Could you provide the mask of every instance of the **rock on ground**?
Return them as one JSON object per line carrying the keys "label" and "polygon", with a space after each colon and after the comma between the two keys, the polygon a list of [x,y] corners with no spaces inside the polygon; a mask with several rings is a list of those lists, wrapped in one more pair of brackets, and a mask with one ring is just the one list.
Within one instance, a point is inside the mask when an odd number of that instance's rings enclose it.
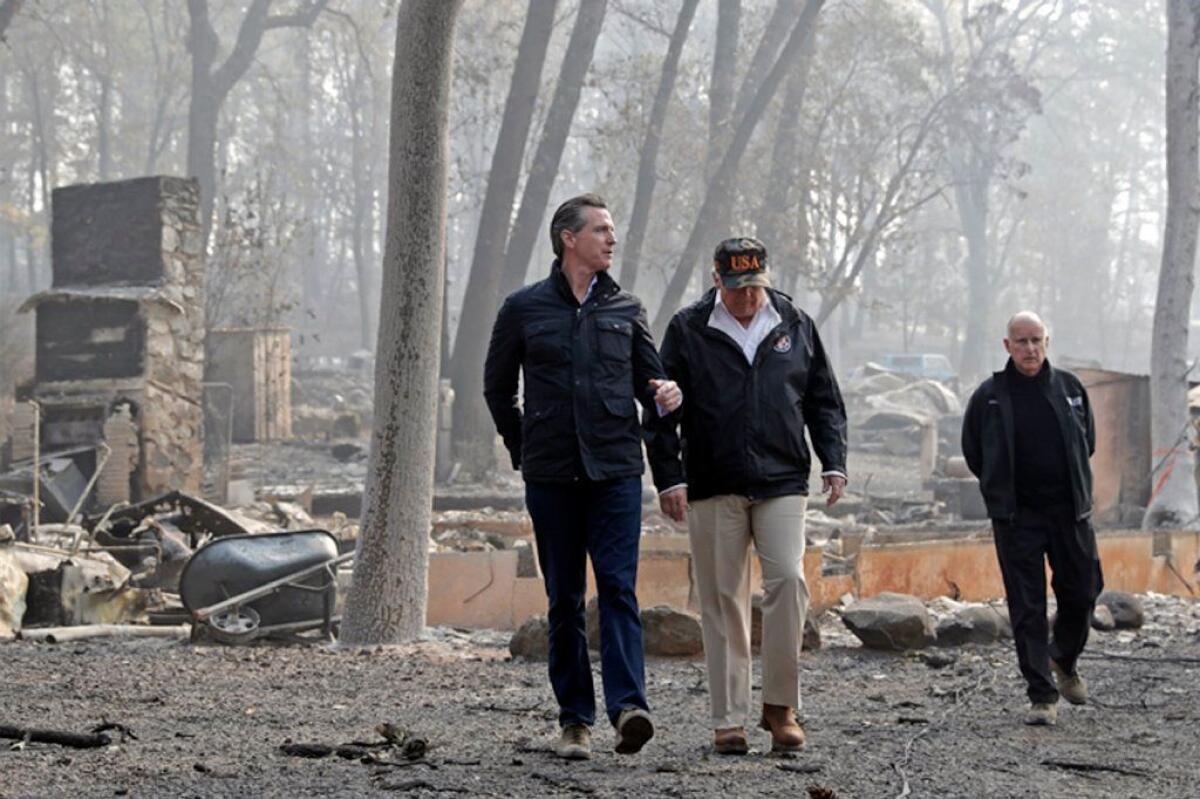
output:
{"label": "rock on ground", "polygon": [[842,612],[842,621],[867,648],[901,651],[924,648],[935,641],[936,633],[932,618],[922,602],[914,596],[883,592],[873,597],[858,601]]}
{"label": "rock on ground", "polygon": [[668,656],[694,656],[703,653],[702,631],[699,618],[692,614],[666,606],[658,606],[641,610],[641,617],[646,654]]}
{"label": "rock on ground", "polygon": [[973,605],[959,609],[951,615],[941,620],[936,627],[936,644],[947,646],[955,646],[971,643],[982,644],[1012,637],[1011,626],[1007,617],[989,605]]}
{"label": "rock on ground", "polygon": [[548,635],[548,621],[544,615],[538,615],[526,620],[513,635],[509,643],[510,654],[514,657],[523,657],[529,660],[544,661],[548,659],[549,640]]}
{"label": "rock on ground", "polygon": [[1097,604],[1105,606],[1111,611],[1116,629],[1135,629],[1143,626],[1145,619],[1145,614],[1143,604],[1137,596],[1123,591],[1105,590],[1097,600]]}
{"label": "rock on ground", "polygon": [[1097,604],[1093,611],[1091,623],[1092,628],[1099,631],[1113,631],[1116,627],[1116,623],[1112,611],[1105,605]]}

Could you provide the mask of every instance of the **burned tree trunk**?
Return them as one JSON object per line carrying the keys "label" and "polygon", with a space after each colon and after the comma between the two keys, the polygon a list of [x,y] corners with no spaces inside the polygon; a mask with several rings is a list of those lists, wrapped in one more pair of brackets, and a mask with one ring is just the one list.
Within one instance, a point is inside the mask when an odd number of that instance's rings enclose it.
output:
{"label": "burned tree trunk", "polygon": [[812,41],[809,33],[825,0],[808,0],[788,39],[767,75],[759,86],[743,117],[738,120],[738,126],[717,170],[708,183],[703,202],[686,244],[665,291],[653,324],[655,335],[661,336],[680,301],[696,264],[706,262],[702,253],[711,236],[726,194],[731,190],[733,179],[755,129],[787,73],[794,67],[806,44]]}
{"label": "burned tree trunk", "polygon": [[[805,48],[801,60],[790,77],[779,116],[772,152],[771,168],[767,181],[767,186],[756,217],[759,221],[757,235],[766,245],[785,257],[775,262],[792,271],[782,276],[781,288],[793,284],[802,266],[798,260],[804,256],[805,242],[793,250],[790,242],[784,246],[782,233],[785,219],[793,217],[788,211],[792,186],[799,182],[802,188],[807,181],[797,179],[796,163],[800,129],[800,116],[807,90],[812,58],[812,48]],[[805,199],[803,192],[800,197],[801,207],[797,216],[802,220],[806,218]]]}
{"label": "burned tree trunk", "polygon": [[643,146],[640,153],[633,207],[629,219],[627,240],[621,273],[621,286],[627,291],[634,293],[640,267],[641,250],[648,225],[656,180],[657,158],[667,110],[675,85],[680,57],[700,0],[684,0],[679,12],[663,64],[660,80],[653,103]]}
{"label": "burned tree trunk", "polygon": [[490,469],[493,464],[492,446],[493,426],[481,393],[484,353],[499,300],[518,288],[524,281],[578,104],[585,77],[590,67],[606,11],[607,0],[590,0],[580,5],[542,132],[501,266],[498,287],[490,296],[490,304],[469,317],[464,309],[456,340],[456,389],[454,437],[456,451],[469,470],[478,472]]}
{"label": "burned tree trunk", "polygon": [[455,406],[454,435],[462,456],[474,467],[489,468],[492,464],[486,442],[491,441],[491,421],[483,404],[482,389],[483,362],[488,328],[498,306],[501,269],[508,239],[512,209],[541,80],[541,76],[552,31],[557,0],[533,0],[529,6],[489,174],[461,316],[460,331],[451,363],[451,376],[458,400]]}
{"label": "burned tree trunk", "polygon": [[1200,40],[1196,37],[1200,18],[1200,0],[1168,0],[1168,36],[1166,75],[1166,147],[1168,198],[1163,250],[1152,334],[1151,365],[1151,429],[1155,471],[1152,476],[1152,497],[1142,525],[1149,528],[1173,528],[1191,524],[1197,516],[1197,493],[1190,442],[1191,428],[1187,397],[1187,344],[1200,212],[1200,148],[1198,96],[1200,92]]}
{"label": "burned tree trunk", "polygon": [[[542,229],[542,222],[572,124],[585,78],[591,64],[606,12],[607,0],[591,0],[581,5],[564,58],[563,65],[525,188],[504,259],[504,267],[498,296],[503,297],[520,287],[525,279],[536,239]],[[492,322],[492,315],[484,321],[483,333],[485,338]]]}
{"label": "burned tree trunk", "polygon": [[353,580],[341,632],[342,644],[359,645],[397,642],[416,638],[424,627],[435,440],[441,319],[445,273],[445,233],[449,112],[454,26],[463,0],[405,0],[398,13],[393,79],[389,174],[389,202],[375,380],[375,413],[370,460]]}
{"label": "burned tree trunk", "polygon": [[240,25],[234,47],[224,62],[216,67],[219,39],[209,17],[208,0],[187,0],[190,23],[188,34],[188,48],[192,57],[192,74],[188,126],[187,163],[188,175],[197,179],[200,185],[202,239],[206,245],[209,237],[215,194],[217,128],[221,106],[229,93],[250,67],[264,35],[270,29],[288,27],[310,27],[329,0],[307,0],[294,14],[270,15],[271,0],[252,0]]}
{"label": "burned tree trunk", "polygon": [[732,118],[741,11],[741,0],[719,0],[712,69],[709,92],[709,128],[707,148],[705,178],[710,180],[719,166],[733,130]]}

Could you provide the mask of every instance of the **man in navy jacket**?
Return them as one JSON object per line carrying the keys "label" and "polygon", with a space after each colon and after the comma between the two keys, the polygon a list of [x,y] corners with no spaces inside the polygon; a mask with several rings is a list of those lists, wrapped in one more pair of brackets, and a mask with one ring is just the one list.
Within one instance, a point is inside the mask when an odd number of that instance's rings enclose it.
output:
{"label": "man in navy jacket", "polygon": [[[643,639],[635,590],[641,522],[641,478],[644,468],[636,400],[659,414],[678,409],[682,398],[677,385],[666,378],[639,300],[620,289],[608,274],[617,240],[612,219],[602,199],[588,193],[564,202],[555,213],[549,230],[556,258],[549,276],[508,296],[495,321],[485,367],[485,397],[497,428],[526,485],[526,504],[531,516],[549,603],[549,674],[560,708],[559,756],[570,759],[590,758],[590,728],[595,722],[595,701],[585,628],[586,557],[591,555],[599,603],[602,676],[607,714],[617,730],[617,753],[636,753],[654,734],[645,694]],[[525,378],[523,410],[517,404],[519,373]]]}

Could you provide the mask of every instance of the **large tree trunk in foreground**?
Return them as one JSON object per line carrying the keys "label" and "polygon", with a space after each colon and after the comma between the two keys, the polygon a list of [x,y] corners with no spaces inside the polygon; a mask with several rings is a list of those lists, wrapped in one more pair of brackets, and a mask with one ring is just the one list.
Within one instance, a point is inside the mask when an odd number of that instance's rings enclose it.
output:
{"label": "large tree trunk in foreground", "polygon": [[454,407],[453,436],[459,447],[458,457],[467,461],[472,468],[489,469],[493,464],[490,445],[493,435],[492,423],[483,400],[482,387],[483,364],[488,330],[499,304],[499,288],[514,202],[552,30],[557,0],[532,0],[528,10],[492,159],[460,321],[460,329],[451,363],[451,376],[458,401]]}
{"label": "large tree trunk in foreground", "polygon": [[660,338],[679,304],[694,269],[699,265],[709,269],[711,260],[703,257],[704,250],[715,245],[711,235],[726,195],[731,189],[738,167],[758,123],[783,80],[800,58],[806,45],[811,46],[812,38],[808,35],[825,0],[808,0],[788,39],[770,70],[759,86],[738,123],[736,130],[716,172],[708,183],[703,202],[682,254],[667,286],[653,324],[654,334]]}
{"label": "large tree trunk in foreground", "polygon": [[1200,179],[1198,94],[1200,90],[1200,42],[1196,36],[1200,19],[1200,0],[1169,0],[1166,81],[1166,146],[1168,198],[1163,250],[1152,335],[1151,364],[1151,419],[1153,454],[1152,497],[1143,522],[1145,527],[1180,527],[1193,523],[1197,515],[1197,489],[1194,477],[1194,460],[1189,446],[1191,434],[1187,396],[1187,344],[1200,212]]}
{"label": "large tree trunk in foreground", "polygon": [[621,286],[632,294],[635,290],[640,267],[641,251],[648,225],[656,179],[657,159],[665,118],[676,80],[681,54],[700,0],[683,0],[664,60],[660,80],[652,106],[644,142],[639,159],[634,201],[628,224],[628,235],[622,259]]}
{"label": "large tree trunk in foreground", "polygon": [[445,228],[448,154],[448,115],[451,84],[454,25],[463,0],[404,0],[398,12],[392,97],[388,216],[375,379],[375,411],[369,469],[351,591],[341,629],[342,644],[359,645],[400,642],[418,637],[424,628],[438,389],[438,372],[445,269]]}

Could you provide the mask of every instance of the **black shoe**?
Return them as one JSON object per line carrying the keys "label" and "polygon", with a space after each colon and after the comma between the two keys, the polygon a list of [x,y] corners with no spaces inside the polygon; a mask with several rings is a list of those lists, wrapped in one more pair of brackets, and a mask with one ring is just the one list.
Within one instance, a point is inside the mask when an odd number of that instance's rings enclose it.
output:
{"label": "black shoe", "polygon": [[618,754],[633,754],[639,752],[646,743],[653,737],[654,729],[649,713],[639,708],[626,708],[619,713],[617,724],[617,741],[615,749]]}

